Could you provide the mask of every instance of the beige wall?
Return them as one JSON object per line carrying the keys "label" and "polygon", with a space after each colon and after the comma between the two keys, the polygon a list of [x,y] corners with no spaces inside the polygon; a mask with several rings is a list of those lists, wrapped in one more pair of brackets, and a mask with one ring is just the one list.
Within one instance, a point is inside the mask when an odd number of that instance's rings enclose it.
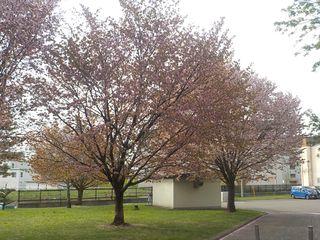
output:
{"label": "beige wall", "polygon": [[200,187],[195,188],[192,182],[183,182],[171,179],[167,179],[157,182],[153,182],[153,205],[165,207],[173,209],[186,208],[221,208],[221,191],[220,182],[206,182]]}
{"label": "beige wall", "polygon": [[161,181],[157,181],[153,182],[152,186],[153,188],[153,204],[154,206],[158,206],[170,208],[174,208],[173,201],[173,183],[174,183],[173,179],[165,179]]}
{"label": "beige wall", "polygon": [[313,183],[309,182],[311,181],[311,168],[310,155],[311,157],[310,153],[311,147],[305,147],[302,153],[301,154],[302,160],[303,158],[303,162],[301,165],[301,182],[303,186],[309,186]]}
{"label": "beige wall", "polygon": [[221,189],[220,182],[206,182],[200,187],[195,188],[192,182],[183,182],[175,181],[174,188],[174,208],[221,208]]}
{"label": "beige wall", "polygon": [[301,166],[301,175],[302,185],[307,186],[320,186],[320,144],[316,144],[318,145],[310,146],[305,146],[301,155],[302,159],[303,159],[303,163]]}

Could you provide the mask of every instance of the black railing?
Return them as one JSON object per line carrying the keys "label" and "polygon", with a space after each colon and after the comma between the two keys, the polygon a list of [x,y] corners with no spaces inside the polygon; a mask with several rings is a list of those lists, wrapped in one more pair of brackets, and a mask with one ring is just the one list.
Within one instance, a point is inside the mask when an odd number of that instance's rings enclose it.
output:
{"label": "black railing", "polygon": [[[281,184],[277,185],[244,185],[243,188],[243,192],[244,196],[264,195],[275,194],[284,194],[288,193],[289,195],[292,186],[296,186],[297,185],[285,184]],[[235,192],[238,197],[241,193],[241,187],[240,185],[236,185],[235,188]],[[227,191],[227,186],[223,185],[221,187],[221,191]]]}
{"label": "black railing", "polygon": [[[19,190],[14,194],[17,194],[16,199],[18,206],[24,204],[32,203],[36,204],[49,203],[57,203],[62,206],[67,200],[67,189],[49,189],[47,190]],[[114,192],[112,188],[91,188],[83,191],[83,196],[82,198],[83,202],[106,201],[113,201],[115,196]],[[124,200],[130,200],[130,202],[135,202],[136,199],[138,203],[139,202],[143,201],[147,202],[150,197],[152,193],[152,187],[140,187],[138,188],[128,188],[124,195]],[[70,190],[71,196],[71,201],[77,202],[78,198],[78,192],[75,188]]]}

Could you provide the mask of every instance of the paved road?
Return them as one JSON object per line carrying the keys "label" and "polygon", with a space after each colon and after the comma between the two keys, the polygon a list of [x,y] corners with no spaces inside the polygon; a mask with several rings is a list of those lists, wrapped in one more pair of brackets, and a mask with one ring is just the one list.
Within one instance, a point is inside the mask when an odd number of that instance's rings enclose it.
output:
{"label": "paved road", "polygon": [[320,199],[315,200],[295,199],[281,199],[277,200],[265,200],[249,201],[237,202],[236,205],[238,208],[245,209],[251,209],[258,210],[270,213],[288,212],[291,213],[320,213]]}
{"label": "paved road", "polygon": [[307,226],[314,226],[314,240],[320,239],[320,200],[308,200],[290,199],[288,200],[265,200],[241,202],[237,202],[236,204],[238,208],[247,209],[253,209],[267,212],[268,214],[249,224],[227,236],[222,240],[255,240],[254,233],[254,225],[259,224],[261,240],[308,240]]}

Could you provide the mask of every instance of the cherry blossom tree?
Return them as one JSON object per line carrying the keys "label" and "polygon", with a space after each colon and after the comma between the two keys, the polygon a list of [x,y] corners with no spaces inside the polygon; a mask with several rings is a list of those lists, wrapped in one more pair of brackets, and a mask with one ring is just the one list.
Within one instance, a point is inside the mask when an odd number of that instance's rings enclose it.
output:
{"label": "cherry blossom tree", "polygon": [[[178,12],[175,1],[148,0],[144,1],[120,0],[123,16],[118,19],[109,18],[103,19],[84,7],[78,19],[84,18],[83,23],[55,39],[55,43],[47,46],[42,65],[45,69],[45,77],[40,76],[30,85],[33,90],[34,103],[43,109],[47,120],[51,118],[57,120],[72,130],[78,141],[98,168],[99,167],[115,190],[115,210],[114,225],[124,225],[123,194],[129,187],[147,180],[163,168],[167,167],[176,168],[180,150],[187,144],[193,132],[193,128],[178,116],[184,108],[184,99],[205,82],[213,79],[216,73],[231,57],[230,40],[222,29],[222,24],[216,24],[210,31],[201,31],[186,24]],[[59,146],[59,142],[51,142],[61,151],[72,156],[72,152],[67,148]],[[191,118],[193,113],[189,111],[183,111],[186,119]]]}
{"label": "cherry blossom tree", "polygon": [[255,74],[247,70],[234,70],[224,73],[228,87],[222,87],[225,94],[224,105],[219,105],[215,104],[217,93],[215,88],[207,88],[198,100],[198,104],[194,111],[197,111],[197,117],[203,119],[199,122],[194,154],[197,163],[203,166],[207,174],[213,174],[224,182],[228,188],[228,210],[232,212],[236,211],[234,202],[235,194],[235,181],[242,179],[252,179],[262,173],[271,173],[275,166],[279,166],[290,163],[284,163],[282,156],[290,156],[291,161],[297,161],[301,144],[302,118],[300,111],[299,100],[290,95],[278,91],[275,85],[263,79],[258,78]]}
{"label": "cherry blossom tree", "polygon": [[[59,129],[58,125],[55,125],[51,128],[47,128],[35,135],[29,137],[29,142],[33,148],[34,154],[29,161],[35,180],[39,182],[43,182],[55,185],[64,184],[67,186],[67,207],[71,209],[70,187],[74,187],[78,193],[78,205],[82,205],[82,202],[84,190],[96,185],[103,180],[103,176],[98,168],[88,167],[91,160],[87,157],[84,149],[79,148],[79,145],[70,134],[67,128]],[[64,148],[68,147],[69,150],[72,156],[62,151],[61,152],[59,147]],[[58,142],[60,147],[53,145]],[[80,165],[80,162],[86,163],[86,165]]]}
{"label": "cherry blossom tree", "polygon": [[49,34],[49,30],[52,29],[55,19],[52,14],[54,8],[58,0],[2,0],[0,3],[0,169],[2,161],[12,158],[18,158],[14,151],[14,147],[20,140],[16,132],[15,116],[21,110],[21,99],[23,87],[23,80],[27,75],[28,67],[32,59],[37,53],[44,42],[45,36]]}

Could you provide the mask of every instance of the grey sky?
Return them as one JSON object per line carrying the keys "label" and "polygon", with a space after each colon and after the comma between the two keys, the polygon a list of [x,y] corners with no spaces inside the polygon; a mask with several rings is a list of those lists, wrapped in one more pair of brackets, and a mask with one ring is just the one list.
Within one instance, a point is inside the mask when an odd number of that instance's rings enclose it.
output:
{"label": "grey sky", "polygon": [[[274,82],[279,86],[281,90],[290,92],[300,98],[302,102],[303,110],[310,109],[320,114],[320,105],[318,99],[320,87],[320,71],[315,73],[311,71],[315,56],[295,56],[294,53],[298,50],[295,44],[295,39],[287,36],[275,31],[274,22],[279,20],[286,15],[280,11],[288,5],[294,0],[228,0],[224,1],[220,0],[181,0],[181,12],[189,16],[187,20],[201,27],[208,27],[216,20],[222,17],[226,17],[226,25],[230,30],[231,34],[235,36],[234,41],[234,46],[236,58],[241,60],[243,67],[252,64],[254,69],[263,77],[265,77]],[[103,8],[107,14],[115,16],[119,15],[120,9],[117,0],[63,0],[63,6],[67,9],[76,6],[80,3],[90,6],[94,9],[99,8]]]}

